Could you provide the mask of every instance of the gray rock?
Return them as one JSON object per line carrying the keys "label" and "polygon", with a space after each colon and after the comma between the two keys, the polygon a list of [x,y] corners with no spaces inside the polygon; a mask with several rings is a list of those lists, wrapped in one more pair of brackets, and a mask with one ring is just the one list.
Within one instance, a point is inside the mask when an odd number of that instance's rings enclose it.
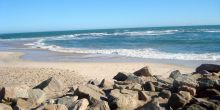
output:
{"label": "gray rock", "polygon": [[213,72],[217,73],[220,72],[220,65],[212,64],[204,64],[200,65],[200,66],[196,68],[196,72],[199,73],[203,70],[205,70],[209,72]]}
{"label": "gray rock", "polygon": [[209,97],[216,96],[220,96],[220,92],[218,90],[214,89],[205,89],[207,90],[199,91],[198,93],[198,97],[204,98]]}
{"label": "gray rock", "polygon": [[162,90],[159,94],[160,97],[165,98],[170,98],[171,94],[172,93],[168,90]]}
{"label": "gray rock", "polygon": [[54,98],[59,97],[63,95],[64,86],[62,82],[54,77],[52,77],[48,79],[39,84],[39,85],[34,88],[38,89],[37,88],[42,90],[45,91],[46,94],[48,98]]}
{"label": "gray rock", "polygon": [[60,98],[57,99],[57,104],[61,104],[66,106],[69,110],[72,110],[74,107],[73,101],[74,102],[71,97],[67,96]]}
{"label": "gray rock", "polygon": [[181,75],[181,74],[179,70],[175,70],[176,71],[172,71],[170,74],[169,78],[171,78],[175,79]]}
{"label": "gray rock", "polygon": [[171,108],[175,110],[184,106],[187,102],[183,97],[175,93],[173,93],[169,99],[168,101],[168,105],[172,107]]}
{"label": "gray rock", "polygon": [[75,103],[74,101],[74,106],[72,110],[86,110],[89,104],[88,100],[84,98],[79,100],[78,99]]}
{"label": "gray rock", "polygon": [[132,73],[137,76],[146,76],[144,77],[152,76],[152,74],[150,68],[147,66],[144,67],[139,70],[135,71],[137,72]]}
{"label": "gray rock", "polygon": [[108,103],[105,101],[101,101],[93,105],[88,109],[90,110],[110,110]]}
{"label": "gray rock", "polygon": [[77,90],[76,89],[75,95],[79,96],[80,100],[81,98],[85,98],[89,100],[90,104],[94,104],[102,100],[100,99],[105,97],[105,96],[103,91],[96,86],[92,85],[80,85]]}
{"label": "gray rock", "polygon": [[201,106],[198,104],[193,104],[191,105],[184,110],[208,110],[206,108]]}
{"label": "gray rock", "polygon": [[194,88],[199,86],[197,85],[199,85],[197,81],[189,75],[181,75],[176,78],[175,79],[173,83],[173,86],[177,88],[184,85],[191,87],[195,87]]}
{"label": "gray rock", "polygon": [[119,81],[125,81],[127,78],[127,73],[120,72],[115,76],[112,78],[116,80]]}
{"label": "gray rock", "polygon": [[37,107],[37,106],[46,101],[47,98],[45,92],[39,89],[33,89],[28,92],[29,96],[28,101]]}
{"label": "gray rock", "polygon": [[31,89],[26,85],[7,85],[3,87],[2,92],[3,94],[4,92],[3,96],[4,100],[7,100],[8,101],[12,99],[12,100],[20,98],[27,98],[25,99],[29,98],[28,91]]}
{"label": "gray rock", "polygon": [[138,100],[139,96],[138,98],[138,92],[136,91],[128,90],[124,89],[120,90],[119,89],[116,89],[112,90],[109,96],[109,104],[112,110],[113,109],[124,110],[128,109],[132,110],[130,109],[135,109],[140,106],[140,101]]}
{"label": "gray rock", "polygon": [[198,78],[199,87],[200,89],[213,88],[214,88],[214,86],[216,82],[215,81],[208,78],[200,78],[199,80]]}
{"label": "gray rock", "polygon": [[114,87],[112,88],[117,89],[127,89],[137,91],[141,91],[142,89],[142,85],[141,85],[137,83],[130,83],[126,84],[114,84]]}

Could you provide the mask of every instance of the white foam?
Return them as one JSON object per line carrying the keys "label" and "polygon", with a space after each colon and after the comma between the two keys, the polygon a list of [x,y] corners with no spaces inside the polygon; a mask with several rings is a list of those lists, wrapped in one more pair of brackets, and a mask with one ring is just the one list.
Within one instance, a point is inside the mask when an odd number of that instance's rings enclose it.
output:
{"label": "white foam", "polygon": [[48,50],[53,51],[67,53],[80,53],[99,54],[115,54],[123,56],[134,57],[144,58],[161,59],[168,59],[187,60],[212,60],[212,61],[216,60],[220,60],[220,55],[215,53],[205,53],[201,54],[189,53],[170,53],[158,51],[154,49],[149,48],[141,49],[94,49],[76,48],[64,48],[59,46],[53,45],[47,45],[44,43],[42,42],[45,40],[40,40],[31,44],[27,44],[25,45],[29,45],[33,48],[39,48]]}

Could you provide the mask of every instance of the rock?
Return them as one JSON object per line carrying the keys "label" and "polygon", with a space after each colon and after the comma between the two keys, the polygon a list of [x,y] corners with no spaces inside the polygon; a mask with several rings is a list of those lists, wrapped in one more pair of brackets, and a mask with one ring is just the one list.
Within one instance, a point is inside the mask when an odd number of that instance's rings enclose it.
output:
{"label": "rock", "polygon": [[45,101],[46,101],[47,97],[46,99],[46,94],[44,93],[45,92],[39,89],[33,89],[28,92],[29,96],[28,101],[33,104],[37,106],[38,105],[39,105]]}
{"label": "rock", "polygon": [[116,89],[127,89],[137,91],[141,91],[142,89],[142,85],[141,85],[137,83],[127,83],[123,84],[123,83],[116,82],[116,85],[115,83],[113,88]]}
{"label": "rock", "polygon": [[144,91],[140,91],[138,92],[139,100],[144,100],[142,101],[149,102],[151,99],[151,97],[147,95]]}
{"label": "rock", "polygon": [[196,68],[196,72],[199,73],[203,70],[205,70],[209,72],[213,72],[217,73],[220,72],[220,65],[212,64],[204,64],[200,65],[200,66]]}
{"label": "rock", "polygon": [[165,98],[170,98],[171,94],[172,93],[168,90],[162,90],[159,94],[160,97]]}
{"label": "rock", "polygon": [[155,97],[159,96],[159,92],[155,92],[147,91],[141,91],[143,92],[149,96],[151,97]]}
{"label": "rock", "polygon": [[181,74],[179,70],[174,70],[176,71],[172,71],[170,74],[169,78],[175,79],[181,75]]}
{"label": "rock", "polygon": [[68,110],[66,106],[65,105],[57,104],[49,104],[51,105],[46,105],[44,109],[45,110]]}
{"label": "rock", "polygon": [[155,99],[153,99],[153,100],[149,102],[137,110],[165,110],[165,108],[160,106],[160,104],[159,100]]}
{"label": "rock", "polygon": [[134,83],[145,84],[145,82],[150,82],[148,81],[153,82],[157,82],[157,79],[153,77],[151,77],[139,76],[139,77],[135,75],[131,74],[129,74],[127,80],[126,78],[125,82]]}
{"label": "rock", "polygon": [[184,100],[190,101],[192,98],[189,92],[185,91],[179,91],[179,93],[178,94],[182,96],[184,98],[186,99]]}
{"label": "rock", "polygon": [[220,96],[220,92],[218,90],[214,89],[205,89],[207,90],[199,91],[198,93],[198,97],[204,98],[209,97],[216,96]]}
{"label": "rock", "polygon": [[61,104],[66,106],[69,110],[72,110],[74,106],[73,103],[74,102],[71,97],[67,96],[63,96],[65,97],[59,98],[57,100],[57,104]]}
{"label": "rock", "polygon": [[214,86],[216,82],[208,78],[200,78],[198,79],[199,87],[200,89],[213,88],[214,88]]}
{"label": "rock", "polygon": [[1,103],[0,104],[0,110],[12,110],[12,108],[8,105]]}
{"label": "rock", "polygon": [[[219,101],[215,101],[215,102],[211,100],[207,100],[202,98],[193,98],[192,100],[193,104],[196,104],[200,105],[208,110],[219,110],[220,109],[220,105]],[[184,107],[187,108],[187,107],[188,106]]]}
{"label": "rock", "polygon": [[181,86],[185,85],[190,87],[194,87],[194,88],[198,86],[199,85],[197,81],[188,75],[181,75],[176,78],[175,79],[173,83],[173,85],[175,88],[179,88],[179,86]]}
{"label": "rock", "polygon": [[112,80],[104,79],[103,79],[100,84],[100,87],[107,89],[113,89],[114,82]]}
{"label": "rock", "polygon": [[173,80],[172,78],[163,78],[162,76],[156,75],[155,76],[155,77],[159,83],[160,82],[166,84],[172,84]]}
{"label": "rock", "polygon": [[84,98],[79,100],[78,99],[75,103],[74,101],[74,106],[72,110],[86,110],[89,104],[88,100]]}
{"label": "rock", "polygon": [[15,108],[19,110],[29,110],[34,108],[37,107],[30,102],[20,98],[17,100],[16,107]]}
{"label": "rock", "polygon": [[125,81],[127,78],[127,74],[122,72],[120,72],[115,76],[112,78],[118,81]]}
{"label": "rock", "polygon": [[90,84],[98,86],[100,83],[100,81],[96,79],[92,79],[88,81],[87,84]]}
{"label": "rock", "polygon": [[101,101],[97,103],[98,104],[93,105],[88,109],[90,110],[110,110],[108,103],[105,101]]}
{"label": "rock", "polygon": [[206,108],[201,106],[198,104],[193,104],[191,105],[184,110],[208,110]]}
{"label": "rock", "polygon": [[152,82],[146,82],[145,85],[143,85],[144,90],[149,91],[155,92],[155,90],[156,92],[155,87]]}
{"label": "rock", "polygon": [[112,90],[109,96],[109,104],[112,110],[113,109],[123,110],[130,109],[128,110],[135,109],[139,106],[140,106],[139,99],[138,101],[139,96],[138,98],[138,93],[137,91],[133,91],[124,89],[120,90],[119,89],[116,89]]}
{"label": "rock", "polygon": [[144,67],[139,70],[135,71],[137,72],[132,73],[137,76],[146,76],[144,77],[152,76],[152,74],[150,68],[147,66]]}
{"label": "rock", "polygon": [[193,96],[197,95],[196,94],[196,89],[191,87],[186,86],[182,86],[177,90],[182,91],[186,91],[188,92]]}
{"label": "rock", "polygon": [[10,101],[8,100],[22,98],[27,98],[29,97],[28,92],[30,89],[27,85],[7,85],[3,87],[2,92],[4,95],[3,95],[5,100]]}
{"label": "rock", "polygon": [[37,88],[43,90],[46,94],[48,98],[52,98],[59,97],[63,95],[64,86],[62,82],[54,77],[52,77],[44,81],[34,88],[37,89]]}
{"label": "rock", "polygon": [[187,102],[183,97],[175,93],[173,93],[169,99],[168,101],[168,105],[172,107],[172,109],[176,110],[177,109],[183,107]]}
{"label": "rock", "polygon": [[79,98],[85,98],[89,100],[90,104],[93,104],[98,102],[102,100],[100,99],[106,97],[104,96],[104,92],[96,86],[92,85],[80,85],[77,90],[76,89],[75,95],[79,96]]}

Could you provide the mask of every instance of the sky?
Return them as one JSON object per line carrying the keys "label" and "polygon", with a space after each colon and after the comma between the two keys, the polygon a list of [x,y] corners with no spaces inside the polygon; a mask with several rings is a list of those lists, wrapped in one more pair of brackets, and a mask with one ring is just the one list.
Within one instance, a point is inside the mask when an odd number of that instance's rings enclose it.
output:
{"label": "sky", "polygon": [[89,29],[116,28],[139,27],[178,26],[185,25],[213,25],[220,24],[220,0],[0,0],[0,33],[28,32],[48,31],[63,30],[72,30]]}

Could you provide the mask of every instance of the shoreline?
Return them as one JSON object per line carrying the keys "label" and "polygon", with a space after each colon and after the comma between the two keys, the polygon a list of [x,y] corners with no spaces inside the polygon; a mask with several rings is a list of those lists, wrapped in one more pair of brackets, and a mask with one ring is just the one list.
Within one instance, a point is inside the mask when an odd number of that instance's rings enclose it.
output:
{"label": "shoreline", "polygon": [[[37,82],[39,82],[48,78],[49,77],[53,76],[62,77],[63,81],[65,82],[69,80],[75,80],[73,85],[77,83],[82,83],[86,81],[84,80],[95,79],[102,80],[103,78],[107,78],[107,79],[111,78],[117,74],[119,72],[124,72],[131,73],[147,65],[151,68],[153,74],[156,75],[162,75],[167,78],[171,71],[175,70],[179,70],[183,73],[190,73],[195,70],[192,68],[182,66],[166,64],[137,62],[50,62],[46,61],[42,62],[32,61],[22,59],[22,56],[26,54],[25,53],[19,52],[0,52],[0,70],[2,71],[1,76],[4,77],[0,80],[2,84],[13,83],[27,83],[27,80],[30,84],[29,78],[30,78],[34,79],[33,84]],[[25,75],[21,77],[18,77],[22,75]],[[67,85],[71,85],[69,82]]]}

